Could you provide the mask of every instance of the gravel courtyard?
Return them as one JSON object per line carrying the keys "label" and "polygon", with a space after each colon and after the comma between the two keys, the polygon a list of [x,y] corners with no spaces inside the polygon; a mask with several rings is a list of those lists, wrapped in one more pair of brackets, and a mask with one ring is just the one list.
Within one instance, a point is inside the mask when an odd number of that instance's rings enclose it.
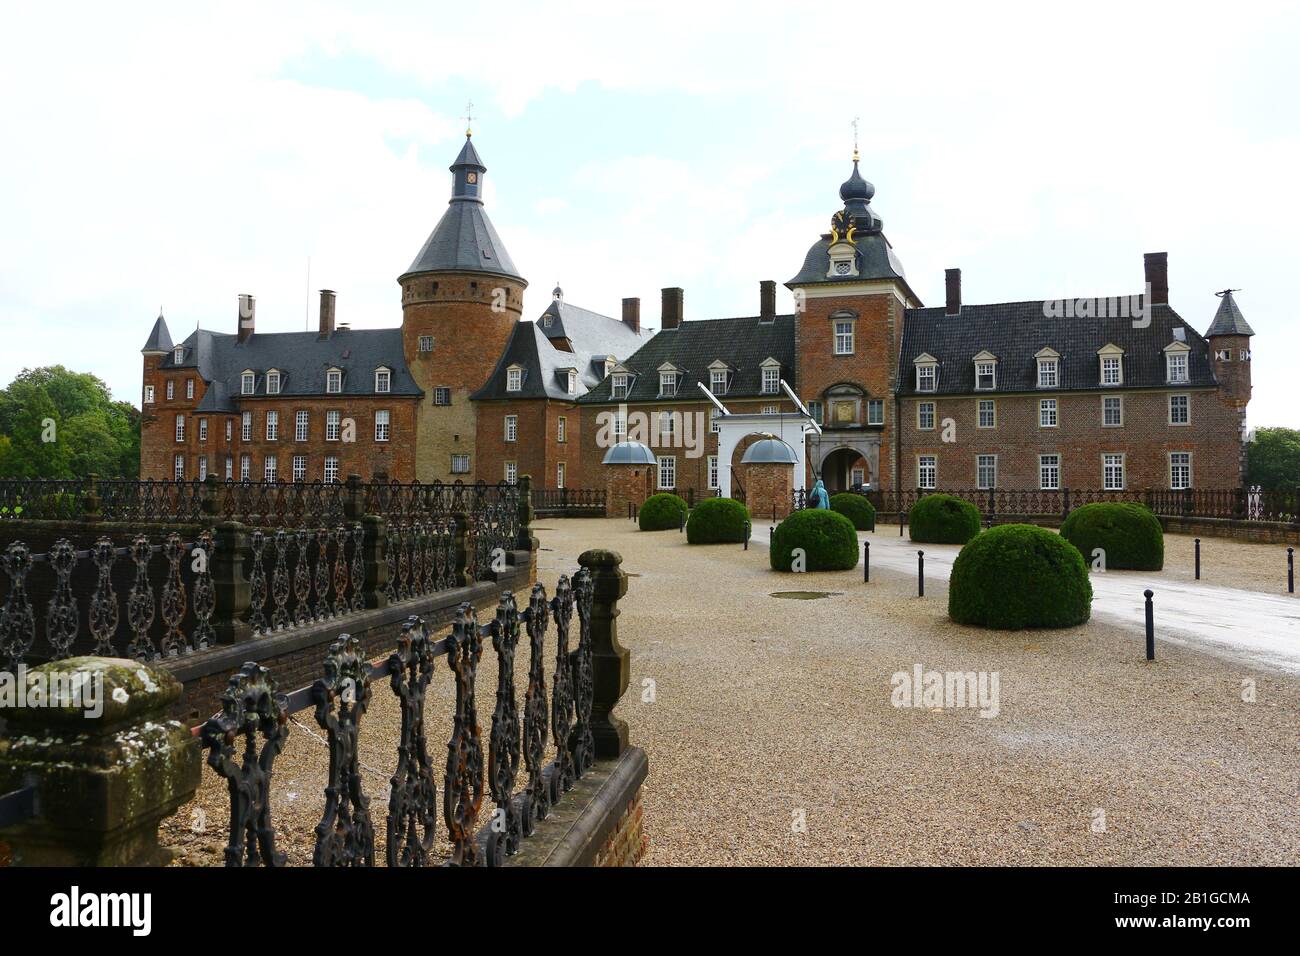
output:
{"label": "gravel courtyard", "polygon": [[[619,550],[631,579],[619,620],[620,640],[632,653],[632,683],[618,711],[651,759],[645,806],[649,865],[916,864],[1272,864],[1300,864],[1300,678],[1203,654],[1186,646],[1162,645],[1155,664],[1144,661],[1141,640],[1124,629],[1096,622],[1066,631],[1005,633],[960,627],[947,622],[944,581],[928,579],[926,598],[915,597],[915,575],[873,568],[871,585],[863,585],[860,571],[782,576],[768,570],[765,547],[689,547],[677,532],[640,533],[625,519],[539,520],[539,578],[549,589],[589,546]],[[276,769],[276,820],[292,864],[307,865],[327,767],[324,745],[296,726]],[[891,676],[921,665],[927,670],[999,672],[998,715],[982,718],[976,708],[894,707]],[[165,824],[164,838],[188,865],[219,865],[227,806],[224,784],[207,768],[198,801]],[[387,687],[377,687],[362,732],[362,751],[380,843],[398,711]],[[1218,580],[1232,567],[1247,575],[1260,559],[1253,547],[1214,539]],[[488,730],[496,662],[488,649],[480,669],[480,720]],[[793,590],[837,592],[821,599],[789,600],[768,595]],[[429,750],[440,761],[445,731],[438,721]],[[1171,575],[1185,544],[1169,535]],[[1245,682],[1253,682],[1254,703],[1243,701]],[[297,718],[315,731],[309,710]]]}

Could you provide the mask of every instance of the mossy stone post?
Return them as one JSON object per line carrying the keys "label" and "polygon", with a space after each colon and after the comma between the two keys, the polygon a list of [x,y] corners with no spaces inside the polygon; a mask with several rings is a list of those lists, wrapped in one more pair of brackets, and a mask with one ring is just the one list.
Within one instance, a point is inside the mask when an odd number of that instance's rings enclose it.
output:
{"label": "mossy stone post", "polygon": [[200,509],[202,514],[206,516],[215,516],[218,511],[218,480],[215,474],[210,474],[204,479],[200,494]]}
{"label": "mossy stone post", "polygon": [[[170,853],[158,845],[159,822],[192,799],[201,779],[200,743],[182,724],[166,716],[181,694],[182,686],[169,672],[130,660],[82,656],[49,663],[27,672],[27,686],[61,687],[53,706],[25,706],[4,709],[8,736],[0,740],[0,792],[35,785],[38,815],[0,834],[10,846],[15,866],[158,866],[169,862]],[[84,681],[81,700],[70,690],[73,681]],[[86,706],[96,701],[103,705],[100,714],[88,717],[98,708]]]}
{"label": "mossy stone post", "polygon": [[83,520],[90,522],[98,522],[101,518],[101,498],[98,492],[97,484],[99,476],[94,473],[87,474],[85,493],[83,500]]}
{"label": "mossy stone post", "polygon": [[527,550],[529,554],[529,582],[536,582],[536,568],[539,542],[532,532],[531,527],[535,512],[531,500],[531,476],[523,475],[520,480],[520,491],[518,509],[518,518],[519,530],[515,547],[519,550]]}
{"label": "mossy stone post", "polygon": [[345,484],[347,489],[343,504],[344,514],[348,521],[359,521],[363,515],[362,480],[360,474],[348,474]]}
{"label": "mossy stone post", "polygon": [[469,513],[461,511],[453,514],[454,532],[453,549],[456,569],[455,576],[459,586],[471,586],[476,582],[470,567],[470,549],[473,545],[470,533],[471,518]]}
{"label": "mossy stone post", "polygon": [[213,583],[215,601],[212,622],[218,644],[231,644],[252,638],[252,627],[247,621],[251,603],[251,587],[245,571],[245,562],[249,547],[248,528],[240,522],[226,521],[218,524],[215,529],[214,550],[210,563],[210,571]]}
{"label": "mossy stone post", "polygon": [[630,652],[619,644],[617,634],[618,600],[627,593],[627,574],[621,570],[622,557],[617,551],[594,549],[582,553],[578,559],[579,565],[590,571],[593,585],[593,603],[591,621],[593,696],[591,722],[597,759],[617,759],[628,747],[628,724],[611,713],[628,687],[630,679]]}
{"label": "mossy stone post", "polygon": [[387,534],[387,522],[383,516],[367,514],[362,516],[361,523],[363,530],[362,556],[364,568],[363,598],[367,609],[386,607],[388,602],[386,591],[388,580],[387,549],[389,545]]}

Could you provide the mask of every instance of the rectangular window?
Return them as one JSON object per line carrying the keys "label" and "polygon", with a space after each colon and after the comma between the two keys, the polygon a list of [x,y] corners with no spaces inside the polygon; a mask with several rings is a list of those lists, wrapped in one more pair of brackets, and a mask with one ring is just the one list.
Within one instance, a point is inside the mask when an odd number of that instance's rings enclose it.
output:
{"label": "rectangular window", "polygon": [[454,474],[468,474],[470,470],[470,456],[467,454],[455,454],[451,456],[451,472]]}
{"label": "rectangular window", "polygon": [[249,443],[252,439],[252,411],[244,411],[241,416],[241,440]]}
{"label": "rectangular window", "polygon": [[278,411],[266,411],[266,441],[274,441],[278,440]]}
{"label": "rectangular window", "polygon": [[710,420],[710,429],[712,433],[720,433],[720,421],[723,414],[715,407],[711,407],[709,412]]}
{"label": "rectangular window", "polygon": [[560,444],[566,442],[566,429],[567,421],[565,416],[559,416],[557,420],[557,440]]}
{"label": "rectangular window", "polygon": [[708,489],[716,489],[720,488],[719,481],[718,455],[708,456],[707,464],[708,472]]}
{"label": "rectangular window", "polygon": [[764,405],[761,410],[761,414],[766,415],[774,415],[778,414],[778,406],[774,405]]}
{"label": "rectangular window", "polygon": [[280,384],[281,380],[279,371],[268,371],[266,378],[266,389],[268,395],[276,395],[280,393]]}
{"label": "rectangular window", "polygon": [[1056,427],[1058,424],[1058,408],[1056,399],[1041,399],[1039,410],[1040,427]]}
{"label": "rectangular window", "polygon": [[174,457],[174,478],[180,480],[184,478],[185,468],[185,455],[179,454]]}
{"label": "rectangular window", "polygon": [[572,395],[576,394],[577,382],[577,377],[576,372],[570,370],[567,374],[567,394]]}
{"label": "rectangular window", "polygon": [[919,402],[917,406],[917,428],[920,430],[933,430],[935,426],[935,402]]}
{"label": "rectangular window", "polygon": [[819,400],[812,400],[805,402],[810,416],[813,420],[819,424],[823,424],[823,403]]}
{"label": "rectangular window", "polygon": [[202,417],[198,419],[198,440],[201,442],[207,442],[207,430],[208,420]]}
{"label": "rectangular window", "polygon": [[517,415],[506,415],[504,418],[504,440],[508,442],[515,442],[517,439]]}
{"label": "rectangular window", "polygon": [[672,456],[659,456],[657,460],[658,464],[658,490],[671,490],[676,488],[676,458]]}
{"label": "rectangular window", "polygon": [[434,339],[432,335],[420,335],[418,338],[418,351],[424,353],[432,352]]}
{"label": "rectangular window", "polygon": [[240,458],[240,476],[241,480],[249,480],[251,476],[251,455],[247,454],[242,454]]}
{"label": "rectangular window", "polygon": [[1124,454],[1104,454],[1103,459],[1103,489],[1108,490],[1124,490],[1125,485],[1124,466]]}
{"label": "rectangular window", "polygon": [[339,457],[331,455],[325,457],[324,461],[323,478],[325,482],[337,482],[339,475]]}
{"label": "rectangular window", "polygon": [[556,480],[557,482],[556,487],[560,489],[565,488],[566,470],[566,462],[557,462]]}
{"label": "rectangular window", "polygon": [[1189,380],[1188,375],[1188,354],[1181,352],[1167,353],[1167,374],[1169,383],[1185,383]]}
{"label": "rectangular window", "polygon": [[296,482],[299,481],[305,481],[307,470],[307,457],[304,455],[295,455],[292,459],[292,480]]}
{"label": "rectangular window", "polygon": [[155,399],[155,386],[151,385],[146,385],[144,388],[144,403],[154,403]]}
{"label": "rectangular window", "polygon": [[246,372],[241,374],[241,394],[250,395],[254,393],[255,379],[254,373],[250,372]]}
{"label": "rectangular window", "polygon": [[185,439],[185,416],[177,414],[175,421],[175,440],[182,443]]}
{"label": "rectangular window", "polygon": [[867,421],[868,425],[884,425],[884,403],[883,399],[869,399],[867,405],[868,416]]}
{"label": "rectangular window", "polygon": [[1192,488],[1191,467],[1191,452],[1171,452],[1169,456],[1170,464],[1170,488],[1175,491]]}
{"label": "rectangular window", "polygon": [[1040,359],[1038,365],[1038,388],[1053,388],[1059,386],[1059,365],[1057,359]]}
{"label": "rectangular window", "polygon": [[1103,427],[1118,427],[1123,425],[1123,405],[1121,396],[1104,396],[1103,401]]}
{"label": "rectangular window", "polygon": [[264,459],[264,481],[271,482],[276,481],[278,466],[277,459],[273,456],[269,456]]}
{"label": "rectangular window", "polygon": [[1117,356],[1106,356],[1101,359],[1101,384],[1106,385],[1116,385],[1121,384],[1121,359]]}
{"label": "rectangular window", "polygon": [[507,370],[507,378],[506,389],[510,392],[517,392],[521,390],[522,386],[522,369],[518,368],[511,368]]}
{"label": "rectangular window", "polygon": [[614,412],[613,427],[615,439],[619,441],[624,440],[626,433],[626,418],[623,410],[619,409]]}
{"label": "rectangular window", "polygon": [[513,461],[507,461],[504,466],[504,479],[509,484],[515,484],[517,479],[517,463]]}
{"label": "rectangular window", "polygon": [[675,426],[677,414],[673,412],[665,411],[659,413],[659,430],[660,444],[670,444],[675,432]]}
{"label": "rectangular window", "polygon": [[194,379],[186,379],[186,398],[192,400],[194,397]]}
{"label": "rectangular window", "polygon": [[660,395],[664,397],[671,397],[676,395],[677,376],[675,372],[660,372]]}
{"label": "rectangular window", "polygon": [[935,489],[937,480],[937,457],[930,455],[918,456],[918,469],[917,473],[918,489]]}
{"label": "rectangular window", "polygon": [[611,397],[617,399],[627,398],[628,389],[628,375],[623,373],[611,375]]}
{"label": "rectangular window", "polygon": [[978,420],[977,424],[979,428],[990,429],[996,427],[996,408],[994,400],[980,400],[978,403]]}
{"label": "rectangular window", "polygon": [[228,417],[225,422],[225,439],[227,442],[231,442],[233,433],[233,421]]}
{"label": "rectangular window", "polygon": [[995,388],[996,380],[996,363],[990,362],[980,362],[975,364],[975,373],[976,379],[975,386],[977,390],[990,390]]}
{"label": "rectangular window", "polygon": [[997,476],[997,455],[977,455],[977,463],[976,488],[984,490],[996,488]]}
{"label": "rectangular window", "polygon": [[834,354],[839,355],[854,354],[854,324],[852,320],[836,320],[834,324]]}
{"label": "rectangular window", "polygon": [[861,486],[865,484],[865,469],[859,467],[851,469],[851,486]]}
{"label": "rectangular window", "polygon": [[441,406],[449,406],[451,403],[450,387],[436,387],[434,390],[434,404]]}
{"label": "rectangular window", "polygon": [[712,392],[716,395],[725,395],[727,388],[727,371],[724,369],[716,369],[710,371],[710,387]]}
{"label": "rectangular window", "polygon": [[1169,425],[1185,425],[1190,424],[1190,396],[1185,394],[1169,395]]}
{"label": "rectangular window", "polygon": [[333,394],[341,393],[341,386],[342,372],[336,369],[327,371],[326,388],[326,392]]}
{"label": "rectangular window", "polygon": [[779,391],[780,375],[780,371],[779,367],[773,366],[763,368],[762,373],[762,392],[765,394],[774,394]]}
{"label": "rectangular window", "polygon": [[391,389],[391,372],[386,369],[380,369],[375,372],[375,393],[389,393]]}
{"label": "rectangular window", "polygon": [[338,441],[340,437],[340,412],[336,410],[326,412],[325,440],[330,441]]}
{"label": "rectangular window", "polygon": [[1040,489],[1045,490],[1060,490],[1060,455],[1039,455]]}
{"label": "rectangular window", "polygon": [[295,441],[307,441],[309,433],[309,414],[307,410],[298,410],[295,415]]}
{"label": "rectangular window", "polygon": [[390,438],[390,412],[387,410],[377,410],[375,413],[375,442],[387,442]]}
{"label": "rectangular window", "polygon": [[225,456],[224,473],[224,478],[227,480],[233,480],[233,457],[229,455]]}
{"label": "rectangular window", "polygon": [[168,380],[166,383],[166,397],[168,401],[174,400],[174,381]]}
{"label": "rectangular window", "polygon": [[173,363],[179,365],[184,361],[184,350],[183,346],[176,346],[173,352]]}
{"label": "rectangular window", "polygon": [[933,365],[922,365],[917,367],[917,390],[921,392],[932,392],[936,390],[937,384],[937,366]]}

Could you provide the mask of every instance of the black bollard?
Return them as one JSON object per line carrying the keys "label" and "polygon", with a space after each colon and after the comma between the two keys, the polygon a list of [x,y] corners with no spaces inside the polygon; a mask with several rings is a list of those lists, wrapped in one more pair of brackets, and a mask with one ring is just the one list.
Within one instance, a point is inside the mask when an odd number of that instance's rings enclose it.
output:
{"label": "black bollard", "polygon": [[684,510],[680,515],[680,519],[679,532],[684,532],[686,521],[687,514]]}
{"label": "black bollard", "polygon": [[1144,591],[1145,603],[1146,654],[1146,659],[1150,661],[1155,659],[1154,627],[1153,590],[1148,589]]}
{"label": "black bollard", "polygon": [[900,507],[899,518],[899,533],[900,539],[903,535],[904,517],[904,512]]}
{"label": "black bollard", "polygon": [[1288,570],[1287,574],[1288,584],[1288,593],[1294,593],[1294,548],[1289,546],[1287,550],[1288,558]]}
{"label": "black bollard", "polygon": [[1199,537],[1195,539],[1195,579],[1199,580],[1201,576],[1201,559],[1200,548],[1201,540]]}
{"label": "black bollard", "polygon": [[745,524],[745,536],[743,550],[748,551],[748,543],[752,530],[751,521],[747,518]]}
{"label": "black bollard", "polygon": [[869,541],[864,541],[863,559],[864,573],[864,583],[869,583],[869,577],[870,545]]}
{"label": "black bollard", "polygon": [[775,503],[773,503],[772,510],[772,519],[774,526],[777,520],[777,507]]}
{"label": "black bollard", "polygon": [[918,549],[918,597],[924,597],[924,560],[923,556],[924,552]]}

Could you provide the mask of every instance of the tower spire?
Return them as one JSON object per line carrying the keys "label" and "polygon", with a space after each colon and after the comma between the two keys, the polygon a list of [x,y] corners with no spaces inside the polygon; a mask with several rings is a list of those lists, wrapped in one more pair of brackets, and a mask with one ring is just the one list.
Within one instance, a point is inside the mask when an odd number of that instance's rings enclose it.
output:
{"label": "tower spire", "polygon": [[473,106],[472,100],[467,100],[466,114],[463,118],[467,121],[466,135],[467,139],[472,137],[472,126],[473,116],[472,112]]}

